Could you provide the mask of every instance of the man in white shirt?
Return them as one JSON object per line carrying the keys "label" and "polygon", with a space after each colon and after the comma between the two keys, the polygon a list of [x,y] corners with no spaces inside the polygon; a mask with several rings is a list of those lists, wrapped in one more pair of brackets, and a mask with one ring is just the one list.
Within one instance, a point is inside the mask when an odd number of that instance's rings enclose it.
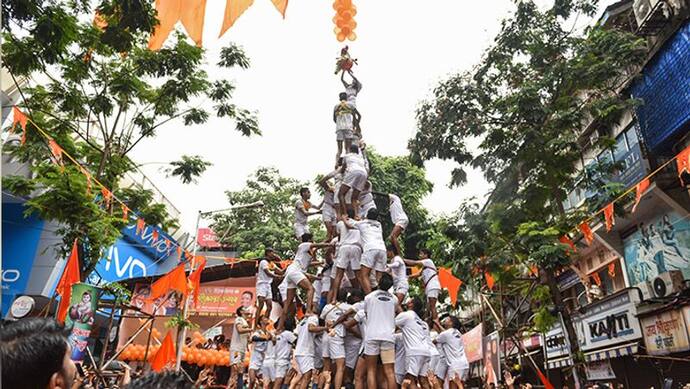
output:
{"label": "man in white shirt", "polygon": [[409,285],[407,273],[407,268],[403,259],[398,254],[397,248],[390,244],[387,248],[387,256],[389,260],[387,267],[393,277],[394,285],[394,293],[398,299],[399,304],[402,304],[409,290]]}
{"label": "man in white shirt", "polygon": [[277,334],[274,347],[275,361],[275,379],[273,389],[280,389],[287,374],[292,356],[292,351],[297,339],[293,332],[295,328],[295,323],[294,318],[291,317],[286,320],[285,326],[285,330]]}
{"label": "man in white shirt", "polygon": [[365,218],[369,210],[376,207],[376,206],[372,192],[372,184],[368,179],[364,186],[364,190],[360,192],[359,203],[360,203],[360,207],[359,218]]}
{"label": "man in white shirt", "polygon": [[[344,78],[345,71],[341,73],[341,80],[345,88],[345,92],[347,96],[347,100],[352,106],[356,108],[356,98],[358,94],[361,90],[362,86],[361,82],[355,77],[351,70],[347,72],[352,78],[352,83],[347,83]],[[353,131],[355,136],[361,139],[361,130],[360,126],[361,114],[360,117],[353,118]]]}
{"label": "man in white shirt", "polygon": [[389,238],[391,242],[396,248],[399,253],[402,251],[398,242],[398,238],[402,232],[406,229],[409,223],[409,219],[404,210],[400,198],[394,194],[389,194],[389,207],[391,219],[394,226]]}
{"label": "man in white shirt", "polygon": [[327,236],[326,240],[331,240],[335,235],[335,227],[337,220],[335,205],[335,189],[329,181],[332,176],[326,175],[318,182],[324,191],[324,196],[321,209],[322,213],[322,220],[327,232]]}
{"label": "man in white shirt", "polygon": [[337,321],[343,314],[349,311],[351,307],[346,301],[348,293],[344,290],[339,290],[337,297],[337,302],[327,304],[323,309],[321,313],[321,319],[325,321],[330,330],[323,336],[329,339],[327,340],[328,348],[328,358],[331,362],[327,374],[331,374],[333,363],[335,364],[335,374],[332,378],[336,388],[342,387],[345,368],[345,339],[346,331],[343,324],[339,324],[331,328],[331,325]]}
{"label": "man in white shirt", "polygon": [[460,322],[458,318],[454,316],[448,316],[441,323],[445,330],[439,334],[435,341],[437,344],[442,346],[443,352],[448,368],[447,377],[451,384],[451,388],[456,389],[463,389],[465,380],[469,371],[469,364],[464,349],[464,344],[462,339],[462,335],[459,330],[460,326]]}
{"label": "man in white shirt", "polygon": [[[272,248],[266,248],[265,251],[264,257],[260,260],[257,271],[256,287],[257,299],[257,317],[256,322],[259,323],[263,314],[264,304],[266,311],[266,317],[270,317],[272,306],[272,290],[271,285],[274,279],[282,277],[285,272],[281,269],[276,267],[272,272],[270,268],[271,263],[280,259]],[[255,322],[255,327],[257,326]]]}
{"label": "man in white shirt", "polygon": [[300,389],[306,389],[311,380],[312,372],[315,367],[315,349],[314,338],[315,334],[322,333],[326,330],[326,326],[319,326],[319,321],[317,316],[312,313],[307,313],[303,319],[299,324],[297,330],[297,343],[295,349],[295,357],[297,364],[297,370],[302,376],[300,383]]}
{"label": "man in white shirt", "polygon": [[249,334],[253,331],[249,325],[249,320],[251,320],[251,311],[241,305],[236,311],[236,316],[230,345],[231,363],[231,374],[228,385],[231,389],[237,387],[238,376],[244,374],[244,364],[245,354],[247,350]]}
{"label": "man in white shirt", "polygon": [[407,311],[398,314],[395,319],[395,325],[402,330],[406,356],[406,379],[412,381],[414,386],[419,386],[419,384],[426,389],[430,387],[426,376],[428,368],[430,353],[427,340],[429,333],[428,327],[421,318],[423,315],[423,303],[417,296],[408,301],[407,306]]}
{"label": "man in white shirt", "polygon": [[339,103],[335,105],[333,112],[333,121],[335,122],[336,126],[337,153],[336,160],[339,159],[343,149],[343,142],[347,151],[355,138],[354,131],[354,122],[359,123],[361,116],[354,104],[348,101],[347,93],[343,92],[339,94]]}
{"label": "man in white shirt", "polygon": [[361,258],[361,267],[359,275],[359,280],[362,288],[366,294],[370,293],[372,289],[369,277],[372,270],[376,271],[376,280],[386,271],[386,247],[383,239],[383,235],[381,223],[377,220],[378,216],[378,211],[374,208],[368,212],[367,219],[359,221],[346,220],[346,227],[359,229],[361,238],[363,251]]}
{"label": "man in white shirt", "polygon": [[260,374],[263,370],[269,343],[272,343],[272,334],[267,329],[269,322],[268,317],[263,317],[257,318],[258,323],[258,327],[251,335],[250,340],[253,346],[251,352],[249,367],[249,380],[248,389],[254,389],[258,386],[258,382]]}
{"label": "man in white shirt", "polygon": [[[342,282],[343,277],[348,269],[355,272],[355,276],[359,277],[361,265],[361,258],[362,252],[360,231],[355,228],[351,228],[355,225],[351,223],[350,228],[345,224],[349,222],[345,217],[336,223],[336,229],[339,236],[339,244],[338,253],[335,263],[335,277],[331,285],[331,290],[329,294],[329,302],[334,301]],[[353,209],[347,209],[347,216],[351,218],[355,215]]]}
{"label": "man in white shirt", "polygon": [[339,198],[340,210],[341,215],[346,214],[347,206],[346,195],[351,191],[351,204],[356,216],[359,212],[359,197],[360,193],[364,188],[368,178],[368,174],[366,170],[364,160],[357,145],[350,145],[348,153],[343,156],[343,162],[342,166],[343,174],[343,181],[337,194]]}
{"label": "man in white shirt", "polygon": [[419,266],[423,267],[421,273],[411,277],[417,278],[421,276],[427,299],[427,305],[433,321],[435,325],[439,326],[436,304],[441,288],[437,269],[432,259],[430,258],[431,254],[430,250],[423,248],[419,250],[419,260],[404,259],[405,264],[410,267]]}
{"label": "man in white shirt", "polygon": [[[295,213],[294,232],[297,239],[300,240],[305,233],[309,233],[308,220],[309,216],[320,213],[319,207],[313,205],[309,200],[311,196],[310,190],[306,187],[300,188],[300,199],[297,200],[295,204]],[[313,208],[316,211],[309,211]]]}

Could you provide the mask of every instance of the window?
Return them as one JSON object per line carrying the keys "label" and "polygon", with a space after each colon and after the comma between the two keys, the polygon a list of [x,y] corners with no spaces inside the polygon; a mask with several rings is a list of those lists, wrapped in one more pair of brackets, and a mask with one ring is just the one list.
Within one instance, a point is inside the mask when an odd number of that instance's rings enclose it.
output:
{"label": "window", "polygon": [[627,131],[626,129],[625,135],[630,149],[631,149],[636,145],[640,142],[639,141],[636,130],[637,130],[638,126],[637,122],[635,122]]}
{"label": "window", "polygon": [[621,161],[624,157],[628,150],[625,133],[621,133],[616,139],[616,143],[613,152],[613,156],[615,161]]}

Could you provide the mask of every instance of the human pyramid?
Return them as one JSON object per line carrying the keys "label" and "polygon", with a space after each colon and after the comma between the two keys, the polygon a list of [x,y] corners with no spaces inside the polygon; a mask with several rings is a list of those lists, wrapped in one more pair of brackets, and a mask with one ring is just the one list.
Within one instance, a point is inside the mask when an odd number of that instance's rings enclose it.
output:
{"label": "human pyramid", "polygon": [[[369,168],[365,144],[362,140],[361,119],[355,99],[363,86],[351,70],[355,63],[345,46],[337,63],[337,71],[345,89],[332,113],[336,128],[337,152],[335,169],[319,181],[325,192],[323,202],[317,206],[311,204],[309,188],[302,188],[295,209],[294,232],[299,242],[294,259],[284,270],[273,264],[281,259],[269,247],[259,264],[256,287],[258,306],[254,328],[250,327],[251,311],[239,308],[231,343],[232,373],[228,387],[235,389],[249,341],[253,344],[249,367],[249,389],[258,387],[278,389],[283,387],[306,389],[310,383],[319,389],[348,387],[374,389],[378,387],[440,389],[447,383],[451,389],[462,389],[469,367],[465,354],[458,317],[447,315],[440,320],[435,306],[441,288],[436,267],[427,249],[419,250],[419,260],[402,259],[398,238],[409,224],[399,196],[388,194],[393,230],[386,244],[373,195],[372,183],[368,180]],[[315,243],[307,223],[309,216],[320,214],[328,234],[325,242]],[[277,303],[283,307],[275,329],[269,318],[273,303],[272,283],[280,281]],[[408,278],[420,278],[424,286],[426,300],[408,296]],[[302,289],[306,296],[304,317],[296,324],[298,289]],[[408,268],[421,267],[421,271],[408,276]],[[317,269],[313,275],[309,269]]]}

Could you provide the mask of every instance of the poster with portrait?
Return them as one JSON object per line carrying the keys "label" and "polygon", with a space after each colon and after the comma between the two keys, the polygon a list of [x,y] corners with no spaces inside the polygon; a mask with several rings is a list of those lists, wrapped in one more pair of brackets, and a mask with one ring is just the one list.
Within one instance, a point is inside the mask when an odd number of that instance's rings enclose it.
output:
{"label": "poster with portrait", "polygon": [[488,335],[483,338],[483,376],[485,381],[497,385],[500,378],[500,360],[499,333],[497,331]]}
{"label": "poster with portrait", "polygon": [[65,321],[65,327],[71,330],[68,339],[72,349],[71,359],[76,362],[80,362],[84,360],[86,353],[86,349],[95,318],[99,293],[99,289],[91,285],[80,283],[72,285],[70,304]]}
{"label": "poster with portrait", "polygon": [[199,292],[198,305],[190,305],[190,311],[193,315],[208,316],[233,317],[240,306],[247,308],[254,314],[255,308],[255,288],[251,287],[211,286],[205,286],[201,285]]}
{"label": "poster with portrait", "polygon": [[171,291],[166,295],[158,298],[153,301],[149,300],[150,292],[150,284],[137,283],[135,287],[130,304],[140,310],[138,311],[133,310],[129,313],[135,315],[154,314],[157,316],[172,316],[177,314],[180,298],[179,292]]}
{"label": "poster with portrait", "polygon": [[690,220],[674,211],[668,211],[644,222],[638,224],[636,231],[623,240],[625,261],[629,279],[632,285],[645,281],[651,281],[661,273],[673,270],[680,270],[686,273],[690,272]]}

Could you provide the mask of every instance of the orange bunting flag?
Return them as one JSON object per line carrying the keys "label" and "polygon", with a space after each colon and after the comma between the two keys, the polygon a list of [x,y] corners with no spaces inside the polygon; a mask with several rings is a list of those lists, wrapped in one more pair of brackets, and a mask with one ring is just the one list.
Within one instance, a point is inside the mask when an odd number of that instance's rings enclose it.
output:
{"label": "orange bunting flag", "polygon": [[86,195],[89,196],[91,195],[92,183],[92,179],[91,174],[84,170],[82,170],[82,172],[86,177]]}
{"label": "orange bunting flag", "polygon": [[107,20],[98,12],[96,12],[94,16],[93,25],[102,30],[104,30],[108,25]]}
{"label": "orange bunting flag", "polygon": [[223,22],[219,36],[219,38],[223,36],[226,31],[233,26],[236,20],[253,4],[254,0],[226,0],[226,5],[224,13]]}
{"label": "orange bunting flag", "polygon": [[529,268],[529,270],[530,274],[536,277],[538,277],[539,273],[539,270],[537,266],[535,265],[531,265]]}
{"label": "orange bunting flag", "polygon": [[190,274],[189,278],[190,288],[193,294],[193,302],[194,306],[197,306],[200,286],[201,275],[205,267],[206,263],[206,258],[202,256],[197,256],[197,260],[198,264],[197,268]]}
{"label": "orange bunting flag", "polygon": [[122,220],[126,222],[128,221],[128,212],[129,210],[127,206],[125,205],[121,205],[122,213]]}
{"label": "orange bunting flag", "polygon": [[610,277],[611,278],[615,278],[615,271],[616,267],[615,262],[611,262],[608,266],[608,274]]}
{"label": "orange bunting flag", "polygon": [[182,248],[179,246],[177,246],[176,250],[177,252],[178,260],[181,260],[182,254]]}
{"label": "orange bunting flag", "polygon": [[688,146],[676,156],[676,162],[678,174],[682,185],[685,186],[685,184],[682,179],[682,173],[686,173],[690,174],[690,146]]}
{"label": "orange bunting flag", "polygon": [[304,319],[305,314],[302,306],[301,305],[297,307],[296,313],[296,317],[298,320],[302,320],[303,317]]}
{"label": "orange bunting flag", "polygon": [[491,272],[486,271],[484,273],[487,285],[490,288],[488,289],[493,289],[495,282],[494,276],[490,273]]}
{"label": "orange bunting flag", "polygon": [[566,235],[564,235],[559,238],[559,240],[560,242],[569,246],[571,248],[567,250],[567,254],[570,255],[570,251],[575,252],[577,251],[574,242]]}
{"label": "orange bunting flag", "polygon": [[63,150],[57,143],[54,139],[50,139],[48,140],[48,144],[51,154],[52,154],[54,163],[58,164],[58,165],[62,166],[63,164],[62,158]]}
{"label": "orange bunting flag", "polygon": [[202,38],[205,12],[206,0],[156,0],[155,7],[157,11],[160,24],[155,29],[149,40],[148,48],[152,50],[158,50],[161,48],[178,21],[180,21],[190,37],[200,47],[202,43]]}
{"label": "orange bunting flag", "polygon": [[649,188],[650,184],[649,178],[645,178],[636,185],[636,195],[635,202],[632,208],[632,213],[634,213],[641,200],[641,198],[644,193]]}
{"label": "orange bunting flag", "polygon": [[60,323],[64,323],[69,308],[73,283],[74,284],[80,282],[80,268],[78,254],[77,240],[75,239],[73,243],[72,250],[61,277],[57,285],[55,292],[61,296],[57,314],[57,319]]}
{"label": "orange bunting flag", "polygon": [[544,386],[544,389],[555,389],[555,387],[541,371],[541,370],[537,368],[537,374],[540,380]]}
{"label": "orange bunting flag", "polygon": [[453,275],[451,271],[448,269],[441,267],[438,274],[440,284],[442,288],[448,289],[450,299],[452,304],[455,305],[457,304],[457,299],[459,290],[462,284],[462,281]]}
{"label": "orange bunting flag", "polygon": [[585,241],[588,245],[592,244],[594,240],[594,235],[588,223],[589,222],[584,222],[579,225],[579,229],[583,234]]}
{"label": "orange bunting flag", "polygon": [[151,369],[156,372],[159,372],[166,368],[171,368],[175,365],[176,359],[176,355],[175,346],[171,335],[171,331],[169,331],[160,346],[157,352],[150,357],[149,361],[151,365]]}
{"label": "orange bunting flag", "polygon": [[592,278],[595,284],[599,286],[601,286],[602,282],[600,277],[598,273],[593,273],[592,276]]}
{"label": "orange bunting flag", "polygon": [[26,141],[26,128],[28,117],[20,110],[15,106],[13,106],[13,123],[12,127],[11,132],[15,132],[16,124],[19,123],[22,128],[21,145],[24,145]]}
{"label": "orange bunting flag", "polygon": [[145,222],[143,219],[139,218],[138,217],[136,227],[135,234],[138,235],[144,232],[145,228]]}
{"label": "orange bunting flag", "polygon": [[276,8],[281,14],[284,19],[285,17],[286,9],[288,5],[288,0],[271,0],[274,5]]}
{"label": "orange bunting flag", "polygon": [[607,232],[608,232],[612,229],[615,224],[614,211],[614,202],[610,203],[604,208],[604,212],[606,228]]}
{"label": "orange bunting flag", "polygon": [[154,243],[158,241],[159,237],[159,233],[157,229],[153,228],[152,234],[151,236]]}
{"label": "orange bunting flag", "polygon": [[187,282],[184,264],[180,264],[168,273],[160,278],[151,285],[151,291],[148,300],[152,301],[159,297],[167,294],[171,290],[175,290],[185,295],[188,293]]}
{"label": "orange bunting flag", "polygon": [[165,242],[166,250],[166,251],[170,249],[171,243],[169,239],[165,239],[164,242]]}
{"label": "orange bunting flag", "polygon": [[109,207],[112,199],[112,192],[106,188],[104,187],[102,188],[101,189],[101,193],[103,197],[106,207]]}

